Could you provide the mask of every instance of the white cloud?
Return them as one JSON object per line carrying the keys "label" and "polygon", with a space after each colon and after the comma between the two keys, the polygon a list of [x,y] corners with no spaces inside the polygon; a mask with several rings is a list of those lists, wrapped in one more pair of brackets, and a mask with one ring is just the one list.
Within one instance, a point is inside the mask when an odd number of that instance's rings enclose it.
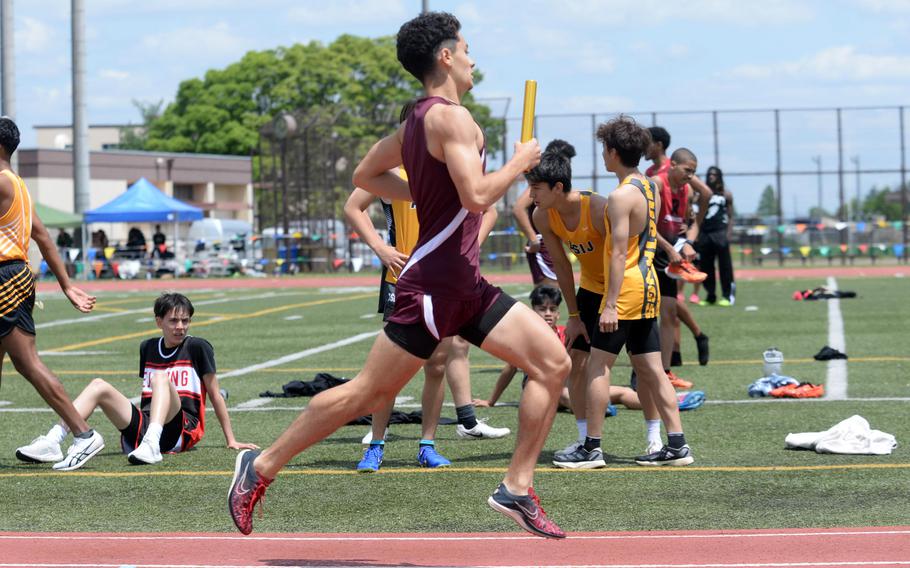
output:
{"label": "white cloud", "polygon": [[103,69],[99,71],[99,75],[101,78],[117,80],[123,80],[131,77],[129,72],[112,69]]}
{"label": "white cloud", "polygon": [[812,55],[793,61],[761,65],[751,64],[738,66],[732,69],[731,73],[735,78],[754,79],[765,79],[776,76],[820,79],[825,80],[861,80],[910,79],[910,56],[902,55],[878,55],[859,53],[854,46],[846,45],[827,48]]}
{"label": "white cloud", "polygon": [[40,21],[30,17],[24,17],[22,20],[22,27],[16,29],[14,35],[15,37],[16,47],[26,53],[39,53],[45,51],[52,44],[53,32],[51,28]]}
{"label": "white cloud", "polygon": [[231,30],[229,24],[225,22],[219,22],[208,28],[181,28],[145,36],[142,40],[143,46],[177,58],[185,58],[188,54],[192,54],[193,58],[202,59],[209,57],[239,57],[253,46],[249,38],[244,37]]}
{"label": "white cloud", "polygon": [[373,0],[337,0],[329,2],[302,2],[297,4],[287,12],[289,19],[309,26],[338,26],[342,29],[355,23],[359,24],[392,21],[402,23],[408,15],[416,15],[417,7],[415,2],[406,9],[402,0],[387,0],[379,3]]}

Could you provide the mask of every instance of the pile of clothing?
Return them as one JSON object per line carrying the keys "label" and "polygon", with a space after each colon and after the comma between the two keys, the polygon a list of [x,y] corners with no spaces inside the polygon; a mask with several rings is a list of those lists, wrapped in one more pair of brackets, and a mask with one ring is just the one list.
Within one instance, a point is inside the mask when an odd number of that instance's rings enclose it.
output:
{"label": "pile of clothing", "polygon": [[824,386],[800,381],[792,377],[775,374],[769,376],[760,378],[748,386],[748,393],[750,397],[765,397],[769,396],[777,398],[818,398],[824,396]]}
{"label": "pile of clothing", "polygon": [[858,415],[854,415],[824,432],[791,433],[786,436],[785,441],[787,449],[806,449],[813,450],[819,453],[888,455],[898,446],[896,439],[893,435],[877,430],[873,430],[866,419]]}
{"label": "pile of clothing", "polygon": [[838,299],[845,298],[854,298],[857,296],[856,292],[850,291],[832,289],[824,286],[822,286],[812,289],[800,290],[793,293],[793,299],[798,301],[809,300],[809,301],[816,300]]}

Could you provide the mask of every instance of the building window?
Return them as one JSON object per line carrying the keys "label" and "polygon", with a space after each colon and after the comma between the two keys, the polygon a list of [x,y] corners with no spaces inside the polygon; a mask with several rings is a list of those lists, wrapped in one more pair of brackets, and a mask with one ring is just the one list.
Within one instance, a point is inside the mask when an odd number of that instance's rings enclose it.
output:
{"label": "building window", "polygon": [[193,185],[189,184],[174,184],[174,197],[179,200],[184,201],[194,201],[194,189]]}

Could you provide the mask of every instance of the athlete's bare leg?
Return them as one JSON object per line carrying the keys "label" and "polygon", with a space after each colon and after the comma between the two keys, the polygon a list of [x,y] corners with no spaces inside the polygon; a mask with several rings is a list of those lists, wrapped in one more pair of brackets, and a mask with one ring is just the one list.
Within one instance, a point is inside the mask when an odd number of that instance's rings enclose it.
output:
{"label": "athlete's bare leg", "polygon": [[43,399],[57,414],[72,432],[79,434],[89,431],[89,426],[73,405],[61,382],[39,358],[35,343],[35,336],[24,332],[15,326],[12,331],[0,340],[2,347],[9,355],[17,371],[29,381]]}
{"label": "athlete's bare leg", "polygon": [[569,396],[572,410],[576,420],[585,420],[587,415],[587,370],[588,352],[575,349],[569,351],[572,367],[568,381]]}
{"label": "athlete's bare leg", "polygon": [[447,381],[456,407],[461,407],[472,403],[470,376],[470,365],[468,355],[470,343],[459,336],[445,339],[451,343],[448,350],[445,370]]}
{"label": "athlete's bare leg", "polygon": [[660,337],[662,369],[669,369],[672,355],[675,334],[679,326],[679,319],[677,315],[677,301],[676,297],[666,296],[661,296],[660,307],[659,333]]}
{"label": "athlete's bare leg", "polygon": [[127,397],[107,382],[100,378],[94,378],[82,391],[72,403],[83,419],[87,420],[96,408],[100,408],[111,423],[119,430],[126,428],[131,422],[133,405]]}
{"label": "athlete's bare leg", "polygon": [[481,349],[527,372],[528,378],[519,406],[519,424],[514,454],[503,482],[510,493],[524,496],[532,485],[535,465],[550,430],[561,390],[571,367],[571,362],[565,348],[543,319],[524,304],[515,303],[484,340]]}
{"label": "athlete's bare leg", "polygon": [[610,392],[611,370],[618,355],[592,347],[587,364],[587,379],[588,383],[586,415],[587,419],[588,436],[593,438],[602,437],[604,419],[606,409],[610,402]]}
{"label": "athlete's bare leg", "polygon": [[254,467],[259,474],[267,478],[274,478],[284,465],[305,449],[324,439],[354,418],[365,415],[385,406],[417,372],[425,361],[409,353],[390,340],[384,333],[380,333],[373,345],[363,368],[351,381],[320,393],[312,399],[309,405],[269,448],[265,449],[255,460]]}
{"label": "athlete's bare leg", "polygon": [[446,363],[450,356],[453,338],[445,338],[424,365],[425,380],[422,398],[422,440],[434,440],[440,416],[445,393]]}
{"label": "athlete's bare leg", "polygon": [[683,432],[682,428],[675,391],[667,377],[661,364],[661,357],[659,353],[653,352],[644,354],[631,356],[630,359],[638,377],[639,395],[645,392],[649,393],[667,432]]}
{"label": "athlete's bare leg", "polygon": [[155,423],[163,426],[175,417],[181,408],[180,398],[175,386],[166,373],[162,372],[157,372],[151,375],[152,398],[150,408],[150,423]]}
{"label": "athlete's bare leg", "polygon": [[[695,338],[701,335],[701,330],[694,318],[693,314],[685,302],[677,302],[677,315],[679,320],[688,327]],[[679,329],[677,325],[677,334]]]}
{"label": "athlete's bare leg", "polygon": [[642,406],[638,395],[635,391],[628,387],[626,387],[611,385],[610,390],[610,395],[611,403],[616,404],[620,404],[631,410],[641,410]]}

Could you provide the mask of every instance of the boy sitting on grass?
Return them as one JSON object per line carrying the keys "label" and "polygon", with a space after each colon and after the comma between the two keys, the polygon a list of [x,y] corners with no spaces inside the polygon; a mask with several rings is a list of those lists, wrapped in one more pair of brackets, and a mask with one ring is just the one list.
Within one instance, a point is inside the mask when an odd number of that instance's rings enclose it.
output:
{"label": "boy sitting on grass", "polygon": [[[233,449],[256,449],[256,445],[236,442],[225,402],[220,390],[216,372],[213,348],[205,339],[187,335],[194,309],[188,298],[178,293],[164,293],[155,301],[154,308],[156,323],[162,331],[162,337],[144,340],[140,347],[140,375],[143,379],[140,406],[133,405],[128,398],[104,380],[96,377],[72,403],[83,418],[88,419],[96,408],[100,408],[111,422],[121,433],[121,447],[130,462],[137,465],[159,463],[162,459],[162,453],[187,451],[200,441],[204,434],[205,400],[208,395],[229,447]],[[60,446],[70,431],[62,421],[54,425],[46,435],[37,437],[31,444],[18,449],[17,455],[26,456],[30,462],[55,462],[53,469],[66,470],[74,456],[63,457]]]}

